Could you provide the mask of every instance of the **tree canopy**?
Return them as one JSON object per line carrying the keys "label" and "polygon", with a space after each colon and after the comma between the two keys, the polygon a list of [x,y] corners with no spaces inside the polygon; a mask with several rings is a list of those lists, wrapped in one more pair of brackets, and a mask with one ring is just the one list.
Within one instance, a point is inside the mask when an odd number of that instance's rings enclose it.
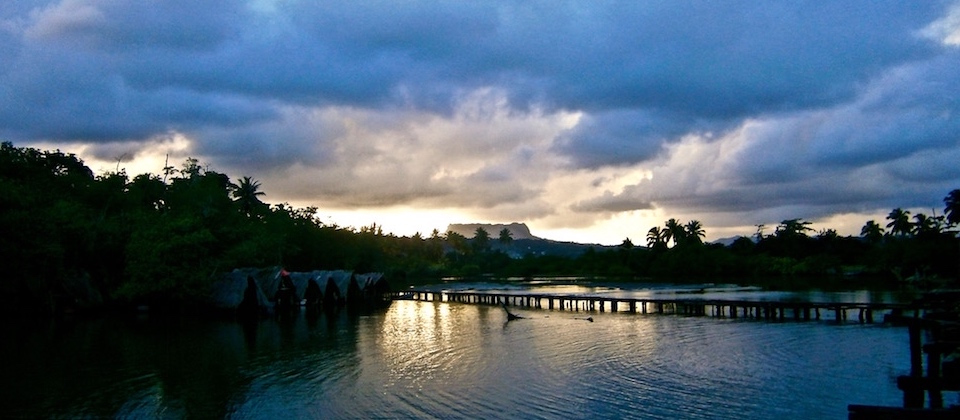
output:
{"label": "tree canopy", "polygon": [[533,239],[515,240],[508,229],[501,230],[495,242],[481,226],[470,239],[454,232],[433,231],[429,238],[387,236],[377,224],[356,229],[324,224],[317,216],[318,208],[263,203],[260,182],[246,175],[236,181],[189,158],[177,169],[167,166],[162,175],[142,174],[130,177],[122,170],[97,176],[74,154],[15,147],[6,141],[0,147],[0,266],[5,274],[0,287],[15,303],[7,309],[51,310],[66,300],[78,303],[199,305],[217,274],[241,267],[283,266],[291,270],[340,269],[379,271],[404,279],[483,275],[508,276],[560,275],[648,277],[725,276],[743,279],[805,275],[836,276],[853,273],[883,280],[922,276],[957,277],[958,242],[954,231],[960,221],[960,190],[950,191],[944,199],[944,216],[929,216],[896,208],[888,216],[887,232],[873,219],[863,226],[860,237],[842,237],[828,228],[811,237],[810,223],[799,218],[781,221],[772,235],[765,235],[761,224],[754,238],[741,237],[728,246],[702,243],[706,233],[699,220],[683,222],[673,218],[646,231],[646,246],[637,246],[627,237],[620,246],[598,250],[591,247],[577,257],[530,251]]}

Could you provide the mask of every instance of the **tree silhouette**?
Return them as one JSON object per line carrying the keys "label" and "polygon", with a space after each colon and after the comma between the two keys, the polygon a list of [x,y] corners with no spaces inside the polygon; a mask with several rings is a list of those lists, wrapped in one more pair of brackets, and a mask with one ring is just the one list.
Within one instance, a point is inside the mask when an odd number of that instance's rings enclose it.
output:
{"label": "tree silhouette", "polygon": [[[943,200],[945,205],[944,214],[947,223],[951,226],[957,226],[960,222],[960,189],[954,189],[948,193],[948,194]],[[960,265],[960,258],[957,257],[958,265]],[[960,273],[960,269],[958,269],[958,273]]]}
{"label": "tree silhouette", "polygon": [[885,226],[890,230],[890,234],[902,236],[910,234],[912,230],[912,225],[910,222],[910,212],[906,211],[901,208],[896,208],[888,214],[887,219],[892,221]]}
{"label": "tree silhouette", "polygon": [[478,251],[485,251],[489,248],[490,244],[490,236],[488,232],[482,227],[478,227],[475,231],[472,243],[474,248]]}
{"label": "tree silhouette", "polygon": [[665,223],[666,233],[665,240],[669,242],[672,239],[675,247],[685,239],[686,231],[685,227],[676,219],[672,218]]}
{"label": "tree silhouette", "polygon": [[652,249],[667,249],[666,230],[655,226],[649,230],[646,237],[647,241],[647,246]]}
{"label": "tree silhouette", "polygon": [[232,195],[239,206],[241,212],[247,216],[251,216],[260,212],[266,205],[260,201],[259,197],[266,194],[258,189],[262,186],[259,181],[255,181],[250,177],[245,176],[238,180],[238,184],[231,184],[232,190]]}
{"label": "tree silhouette", "polygon": [[776,227],[775,235],[780,238],[784,238],[807,237],[806,232],[814,230],[808,226],[812,223],[811,222],[802,220],[802,218],[795,219],[784,220]]}
{"label": "tree silhouette", "polygon": [[701,222],[696,220],[692,220],[685,225],[685,238],[691,243],[698,244],[702,244],[702,240],[705,236],[705,231],[702,226]]}
{"label": "tree silhouette", "polygon": [[948,193],[948,194],[943,200],[945,205],[944,214],[948,223],[952,226],[960,225],[960,189],[954,189]]}
{"label": "tree silhouette", "polygon": [[914,216],[915,224],[914,222],[912,232],[916,235],[920,236],[924,235],[939,234],[942,230],[942,221],[940,217],[929,217],[923,213],[919,213]]}
{"label": "tree silhouette", "polygon": [[513,243],[513,238],[512,233],[508,228],[503,228],[499,233],[498,242],[504,246],[508,246]]}
{"label": "tree silhouette", "polygon": [[757,229],[755,233],[755,238],[756,242],[760,242],[764,237],[764,232],[766,225],[764,224],[759,224],[755,226],[757,227]]}
{"label": "tree silhouette", "polygon": [[[899,208],[891,212],[888,232],[903,238],[884,238],[884,227],[871,219],[859,232],[866,240],[838,236],[834,229],[822,229],[815,239],[808,237],[810,223],[799,219],[784,220],[773,235],[763,236],[763,225],[757,226],[757,244],[743,236],[730,246],[687,248],[705,236],[699,220],[681,224],[676,218],[646,232],[647,248],[635,247],[629,237],[618,247],[590,248],[579,256],[538,251],[516,260],[500,252],[489,252],[490,236],[482,227],[471,240],[452,232],[442,235],[436,228],[427,240],[420,232],[407,239],[385,234],[377,223],[357,229],[323,224],[315,207],[295,208],[285,203],[268,206],[261,201],[260,183],[249,177],[235,179],[210,170],[191,157],[177,172],[167,166],[161,175],[141,174],[129,180],[123,171],[96,177],[77,157],[59,152],[43,152],[2,142],[0,146],[0,252],[0,267],[6,275],[0,289],[15,302],[10,310],[50,310],[83,278],[89,278],[89,288],[98,292],[101,304],[205,304],[211,286],[218,274],[236,267],[282,265],[292,270],[337,269],[386,272],[398,279],[489,274],[497,276],[536,275],[698,276],[703,275],[763,276],[804,275],[828,275],[834,279],[848,267],[862,267],[863,279],[902,279],[915,273],[956,279],[958,271],[956,226],[960,224],[960,189],[945,195],[943,216],[913,215]],[[93,298],[79,295],[64,301],[95,304]],[[513,240],[508,229],[500,231],[500,243]],[[260,217],[246,217],[243,213],[263,211]],[[669,240],[680,247],[669,248]]]}
{"label": "tree silhouette", "polygon": [[883,228],[873,220],[868,220],[862,228],[860,234],[863,237],[870,243],[879,243],[882,239],[884,233]]}

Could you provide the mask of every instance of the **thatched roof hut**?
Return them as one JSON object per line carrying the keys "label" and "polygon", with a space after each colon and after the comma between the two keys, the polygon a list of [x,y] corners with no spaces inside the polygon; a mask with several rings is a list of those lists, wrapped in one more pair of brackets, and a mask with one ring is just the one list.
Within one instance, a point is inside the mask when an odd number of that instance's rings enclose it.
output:
{"label": "thatched roof hut", "polygon": [[[369,301],[371,296],[381,296],[389,287],[383,277],[383,273],[372,273],[356,274],[347,270],[316,270],[304,272],[286,272],[294,286],[297,302],[304,301],[310,279],[315,280],[322,291],[323,304],[363,303]],[[237,269],[225,274],[211,286],[211,301],[215,307],[223,309],[239,309],[242,303],[258,307],[270,307],[280,286],[283,268],[279,267]],[[248,279],[252,279],[253,285],[249,284]]]}
{"label": "thatched roof hut", "polygon": [[242,304],[258,307],[266,307],[270,301],[262,286],[263,281],[276,272],[273,268],[262,269],[250,268],[244,268],[234,270],[223,275],[211,285],[210,300],[214,307],[221,309],[239,309]]}

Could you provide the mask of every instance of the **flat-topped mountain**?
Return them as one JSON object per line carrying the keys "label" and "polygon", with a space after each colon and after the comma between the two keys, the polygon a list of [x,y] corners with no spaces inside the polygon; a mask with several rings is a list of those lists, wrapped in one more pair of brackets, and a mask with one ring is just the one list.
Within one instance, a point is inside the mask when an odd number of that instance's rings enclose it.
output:
{"label": "flat-topped mountain", "polygon": [[[470,224],[449,224],[447,230],[457,233],[469,239],[474,237],[477,229],[481,227],[490,235],[490,245],[492,249],[504,252],[514,258],[520,258],[527,254],[538,255],[553,255],[574,258],[591,248],[600,249],[611,249],[615,247],[592,244],[585,244],[570,242],[555,241],[541,238],[532,235],[529,229],[524,223],[492,224],[474,223]],[[507,245],[498,241],[499,235],[502,229],[507,229],[511,234],[513,241]]]}
{"label": "flat-topped mountain", "polygon": [[523,223],[497,224],[491,224],[474,223],[470,224],[452,224],[448,225],[447,232],[451,231],[461,235],[467,238],[473,238],[478,228],[484,228],[492,239],[497,239],[500,233],[503,229],[507,229],[511,233],[514,240],[527,239],[541,239],[532,235],[528,227]]}

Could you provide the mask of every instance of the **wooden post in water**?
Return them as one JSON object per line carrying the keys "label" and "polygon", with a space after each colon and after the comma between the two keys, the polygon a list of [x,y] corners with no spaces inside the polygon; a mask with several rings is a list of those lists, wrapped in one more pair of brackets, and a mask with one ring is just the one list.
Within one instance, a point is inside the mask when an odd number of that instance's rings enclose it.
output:
{"label": "wooden post in water", "polygon": [[937,385],[939,377],[940,379],[941,354],[938,347],[935,345],[933,346],[928,346],[927,361],[927,377],[933,379],[930,388],[928,389],[928,393],[930,404],[930,408],[935,409],[943,409],[943,398],[940,387]]}
{"label": "wooden post in water", "polygon": [[[921,329],[919,323],[915,322],[910,322],[908,326],[909,342],[911,367],[910,376],[917,378],[922,376],[922,360],[921,337]],[[922,388],[915,387],[903,390],[904,408],[922,408],[924,400],[924,393]]]}

